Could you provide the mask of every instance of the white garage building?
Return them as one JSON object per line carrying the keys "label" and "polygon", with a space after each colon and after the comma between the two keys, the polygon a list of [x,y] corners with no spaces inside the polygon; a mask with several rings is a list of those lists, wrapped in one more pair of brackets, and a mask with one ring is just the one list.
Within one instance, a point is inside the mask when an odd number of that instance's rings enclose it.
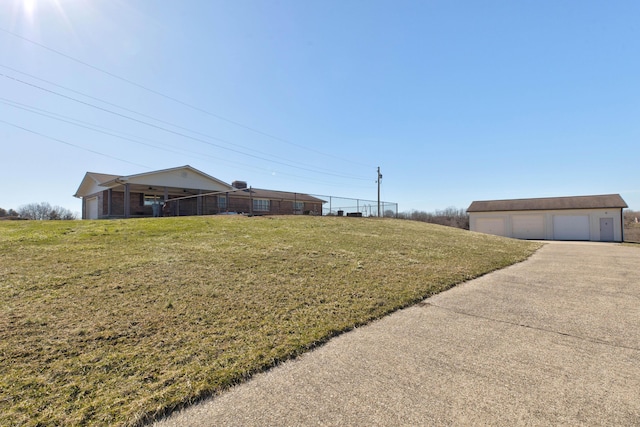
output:
{"label": "white garage building", "polygon": [[521,239],[589,241],[610,241],[619,242],[623,241],[623,209],[628,207],[619,194],[604,195],[524,199],[481,201],[473,201],[467,210],[470,222],[470,230],[490,234]]}

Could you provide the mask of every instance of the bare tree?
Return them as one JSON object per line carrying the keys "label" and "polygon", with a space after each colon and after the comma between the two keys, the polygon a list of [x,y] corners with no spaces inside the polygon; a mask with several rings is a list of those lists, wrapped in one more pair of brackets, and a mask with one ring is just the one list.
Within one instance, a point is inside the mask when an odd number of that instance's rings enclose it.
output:
{"label": "bare tree", "polygon": [[464,209],[458,209],[453,207],[449,207],[444,210],[437,210],[433,213],[429,213],[424,211],[415,211],[399,213],[397,217],[401,219],[406,219],[460,228],[469,230],[469,217]]}
{"label": "bare tree", "polygon": [[392,218],[396,217],[396,215],[394,211],[390,209],[386,210],[385,209],[383,216],[387,218]]}
{"label": "bare tree", "polygon": [[637,224],[640,219],[640,211],[636,211],[628,209],[624,211],[624,222],[625,226],[630,226],[633,224]]}
{"label": "bare tree", "polygon": [[69,220],[76,219],[76,216],[68,209],[58,206],[52,207],[48,202],[43,202],[39,203],[33,203],[22,206],[18,208],[18,214],[21,218],[35,220]]}

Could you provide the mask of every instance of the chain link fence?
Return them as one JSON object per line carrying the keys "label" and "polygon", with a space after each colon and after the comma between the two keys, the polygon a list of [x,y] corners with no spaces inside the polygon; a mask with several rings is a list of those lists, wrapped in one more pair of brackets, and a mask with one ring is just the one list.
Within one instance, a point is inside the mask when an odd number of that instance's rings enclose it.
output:
{"label": "chain link fence", "polygon": [[325,201],[322,208],[322,215],[329,216],[351,216],[374,217],[381,216],[394,218],[398,216],[398,203],[380,201],[380,211],[378,211],[378,202],[373,200],[340,197],[324,195],[311,194],[311,196],[321,199]]}
{"label": "chain link fence", "polygon": [[[163,202],[159,212],[153,211],[153,216],[181,216],[227,214],[232,213],[258,215],[282,215],[299,214],[333,216],[382,217],[398,217],[398,203],[380,201],[380,215],[378,215],[378,202],[373,200],[340,197],[325,195],[279,192],[275,194],[261,190],[252,190],[250,193],[248,189],[243,191],[211,193],[171,198]],[[151,207],[147,213],[151,213]]]}

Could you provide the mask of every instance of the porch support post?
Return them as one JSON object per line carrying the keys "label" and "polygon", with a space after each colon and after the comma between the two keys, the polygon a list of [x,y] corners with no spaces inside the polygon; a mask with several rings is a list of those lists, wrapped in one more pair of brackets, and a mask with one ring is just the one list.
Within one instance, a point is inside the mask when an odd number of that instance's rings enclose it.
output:
{"label": "porch support post", "polygon": [[253,200],[252,191],[252,187],[249,187],[250,203],[249,208],[250,212],[250,216],[253,216]]}
{"label": "porch support post", "polygon": [[172,207],[168,204],[169,196],[169,192],[168,187],[164,186],[164,196],[163,207],[161,210],[161,216],[170,215],[171,215],[172,209],[171,211]]}
{"label": "porch support post", "polygon": [[130,185],[131,184],[127,183],[124,186],[124,218],[129,218],[130,216]]}
{"label": "porch support post", "polygon": [[109,218],[112,214],[112,189],[108,189],[107,194],[107,216],[109,216]]}

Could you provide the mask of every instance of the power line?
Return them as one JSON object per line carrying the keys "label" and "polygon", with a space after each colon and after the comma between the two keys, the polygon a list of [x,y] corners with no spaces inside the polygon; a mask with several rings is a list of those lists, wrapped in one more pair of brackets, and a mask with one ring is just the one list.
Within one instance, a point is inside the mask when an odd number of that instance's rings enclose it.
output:
{"label": "power line", "polygon": [[[55,83],[21,71],[5,65],[0,64],[0,66],[7,69],[54,86],[99,102],[106,104],[137,115],[198,135],[234,146],[241,147],[248,150],[252,150],[251,148],[227,141],[223,139],[206,134],[145,114],[87,94]],[[91,104],[85,103],[74,98],[69,97],[50,90],[10,76],[5,75],[0,73],[3,76],[24,84],[62,96],[66,98],[98,108]],[[322,173],[335,174],[331,171],[327,169],[314,167],[298,162],[300,165],[304,165],[308,171],[312,171],[316,169],[315,173]],[[339,176],[344,178],[368,181],[368,178],[357,177],[352,175],[340,174]],[[283,159],[282,157],[276,156],[253,149],[256,153],[278,159]],[[213,145],[220,148],[233,150],[225,147],[214,144]],[[290,166],[304,169],[302,166]],[[272,161],[272,160],[261,158],[263,160]],[[288,165],[288,164],[275,161],[278,163]],[[244,153],[240,152],[242,154],[249,155]],[[111,111],[102,109],[104,111]]]}
{"label": "power line", "polygon": [[130,164],[148,169],[152,169],[151,167],[133,162],[123,159],[104,153],[74,144],[64,140],[46,135],[41,133],[10,122],[5,121],[0,118],[0,123],[3,123],[9,125],[27,132],[29,132],[48,139],[76,148],[109,158]]}
{"label": "power line", "polygon": [[[152,144],[139,141],[133,138],[149,140],[132,135],[123,133],[120,135],[112,132],[118,132],[104,127],[75,119],[35,107],[0,97],[0,103],[16,108],[76,126],[91,130],[96,132],[146,146],[178,154],[185,154],[174,150]],[[184,152],[206,157],[227,163],[243,166],[248,168],[258,170],[271,175],[273,171],[251,165],[219,158],[206,153],[196,152],[196,151],[178,148]],[[310,178],[284,172],[278,172],[279,175],[283,175],[325,185],[340,185],[338,184],[314,180]],[[190,156],[198,159],[199,157]]]}
{"label": "power line", "polygon": [[257,129],[206,110],[188,103],[125,78],[93,65],[69,55],[8,30],[0,28],[0,31],[49,51],[70,60],[119,80],[136,87],[187,107],[250,131],[281,142],[338,160],[359,165],[368,168],[372,166],[349,160],[289,141],[285,139]]}
{"label": "power line", "polygon": [[0,97],[0,103],[19,109],[43,116],[55,120],[70,124],[104,134],[110,136],[129,141],[138,144],[174,153],[181,154],[180,152],[148,143],[142,142],[129,137],[129,136],[137,138],[139,137],[131,135],[125,136],[119,135],[112,130],[65,116],[45,110]]}
{"label": "power line", "polygon": [[[305,171],[344,178],[368,181],[369,179],[363,178],[359,178],[337,173],[316,170],[262,157],[251,153],[246,153],[242,151],[217,144],[179,132],[160,126],[129,116],[89,103],[37,85],[0,72],[1,76],[17,82],[61,97],[108,113],[120,117],[142,124],[173,134],[179,136],[243,155],[261,160],[275,163]],[[220,140],[219,138],[209,137],[213,139]]]}

